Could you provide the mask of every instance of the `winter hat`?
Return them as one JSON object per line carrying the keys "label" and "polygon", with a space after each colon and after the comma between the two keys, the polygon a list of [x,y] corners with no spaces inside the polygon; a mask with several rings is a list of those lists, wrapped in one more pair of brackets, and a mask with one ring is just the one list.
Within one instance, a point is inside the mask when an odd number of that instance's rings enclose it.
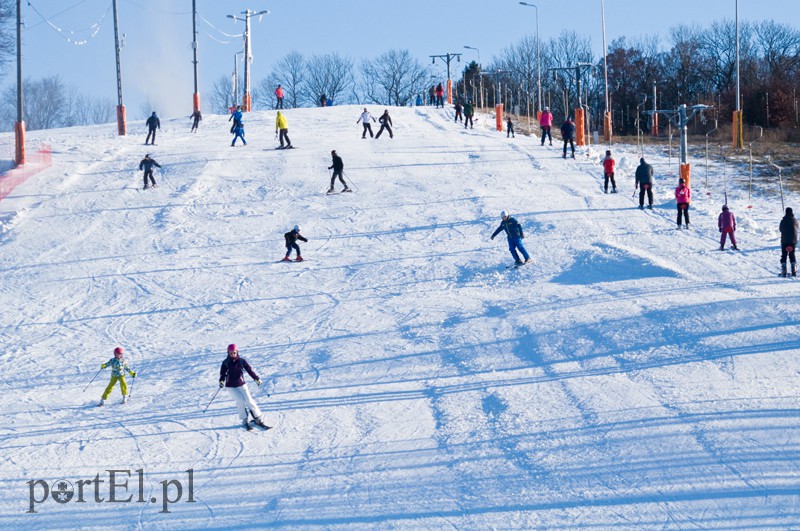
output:
{"label": "winter hat", "polygon": [[549,112],[549,107],[547,106],[545,106],[544,109],[545,112]]}
{"label": "winter hat", "polygon": [[114,355],[121,354],[123,354],[123,348],[121,347],[116,347],[114,350]]}
{"label": "winter hat", "polygon": [[227,348],[228,352],[234,351],[238,351],[236,344],[229,344]]}
{"label": "winter hat", "polygon": [[728,211],[729,209],[727,205],[723,205],[722,210],[724,211]]}
{"label": "winter hat", "polygon": [[646,163],[644,158],[642,158],[644,157],[640,158],[640,162],[641,164],[645,164]]}
{"label": "winter hat", "polygon": [[681,184],[685,184],[685,179],[681,178],[679,180],[680,185]]}
{"label": "winter hat", "polygon": [[504,219],[509,216],[509,214],[506,210],[502,210],[500,214],[501,215],[501,219]]}
{"label": "winter hat", "polygon": [[300,228],[299,225],[295,225],[293,228],[293,232],[294,231],[299,233],[300,232]]}
{"label": "winter hat", "polygon": [[793,209],[791,207],[787,207],[785,212],[787,216],[793,216]]}

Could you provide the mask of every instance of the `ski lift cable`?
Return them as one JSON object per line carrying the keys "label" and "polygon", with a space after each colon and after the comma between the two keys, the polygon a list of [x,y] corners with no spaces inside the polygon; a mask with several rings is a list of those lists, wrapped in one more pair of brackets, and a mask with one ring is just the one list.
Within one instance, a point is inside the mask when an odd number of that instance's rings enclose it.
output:
{"label": "ski lift cable", "polygon": [[[88,27],[75,30],[67,30],[56,25],[48,18],[43,15],[29,0],[28,5],[38,16],[42,18],[42,21],[48,25],[70,44],[79,45],[83,45],[87,43],[89,39],[94,38],[99,32],[106,17],[111,10],[112,4],[109,5],[99,20],[95,22]],[[77,33],[85,32],[90,31],[89,35],[86,39],[77,40],[72,37]],[[58,13],[60,14],[71,8]],[[80,4],[75,4],[74,7]]]}
{"label": "ski lift cable", "polygon": [[199,18],[204,22],[210,26],[212,28],[217,31],[221,34],[226,37],[233,38],[243,37],[245,33],[235,34],[229,34],[221,30],[215,26],[201,15],[198,14]]}

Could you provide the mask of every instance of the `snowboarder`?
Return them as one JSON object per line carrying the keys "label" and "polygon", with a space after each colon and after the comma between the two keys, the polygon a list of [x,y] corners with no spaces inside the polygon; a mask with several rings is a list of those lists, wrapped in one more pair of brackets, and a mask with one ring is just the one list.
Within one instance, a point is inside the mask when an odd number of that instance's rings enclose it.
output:
{"label": "snowboarder", "polygon": [[379,138],[384,129],[388,131],[390,138],[393,138],[393,133],[391,128],[392,124],[391,116],[390,118],[388,110],[387,108],[378,120],[381,126],[378,132],[375,137],[375,139]]}
{"label": "snowboarder", "polygon": [[221,364],[219,382],[220,388],[227,387],[236,401],[239,416],[244,426],[248,431],[252,429],[248,420],[248,414],[253,417],[253,423],[265,429],[270,429],[264,424],[262,413],[250,394],[244,378],[244,370],[255,380],[258,386],[262,386],[262,381],[249,364],[246,359],[240,357],[236,344],[229,344],[227,350],[227,356]]}
{"label": "snowboarder", "polygon": [[276,109],[283,109],[284,92],[280,83],[275,90],[274,92],[276,97]]}
{"label": "snowboarder", "polygon": [[473,127],[473,123],[474,107],[472,103],[468,101],[464,106],[464,117],[465,115],[464,124],[466,129],[468,124],[470,129],[474,128]]}
{"label": "snowboarder", "polygon": [[241,121],[243,115],[241,110],[241,106],[237,105],[235,109],[229,118],[229,121],[233,121],[232,125],[230,129],[230,133],[233,134],[236,127]]}
{"label": "snowboarder", "polygon": [[507,129],[507,138],[510,136],[514,138],[515,138],[514,128],[512,120],[510,116],[507,116],[507,123],[506,121]]}
{"label": "snowboarder", "polygon": [[439,107],[443,108],[443,102],[444,90],[443,86],[440,82],[436,88],[436,108],[440,108]]}
{"label": "snowboarder", "polygon": [[[143,177],[144,183],[143,189],[148,189],[149,186],[155,187],[157,186],[155,181],[153,171],[154,173],[153,167],[162,168],[155,160],[151,158],[149,154],[146,154],[144,158],[140,162],[139,169],[144,171]],[[150,182],[148,184],[148,177]]]}
{"label": "snowboarder", "polygon": [[243,122],[240,120],[235,123],[235,126],[233,132],[235,135],[230,147],[234,147],[237,139],[241,138],[244,146],[248,145],[245,138],[245,133],[244,126]]}
{"label": "snowboarder", "polygon": [[156,114],[155,110],[151,115],[146,121],[146,124],[148,128],[148,136],[147,134],[145,145],[149,144],[152,135],[152,141],[151,145],[155,145],[156,133],[156,129],[160,129],[160,121]]}
{"label": "snowboarder", "polygon": [[296,261],[303,261],[300,249],[296,242],[299,240],[304,242],[308,242],[308,240],[300,234],[300,227],[296,224],[292,230],[284,234],[286,247],[287,251],[283,261],[290,261],[290,255],[293,248],[296,252]]}
{"label": "snowboarder", "polygon": [[457,101],[454,106],[455,113],[455,117],[454,121],[457,122],[463,122],[463,117],[462,113],[463,107],[459,101]]}
{"label": "snowboarder", "polygon": [[734,234],[736,227],[736,222],[734,214],[729,209],[727,205],[724,205],[718,219],[718,226],[721,234],[720,241],[720,251],[724,250],[727,236],[730,235],[730,239],[732,244],[732,249],[738,250],[736,239]]}
{"label": "snowboarder", "polygon": [[794,216],[792,207],[786,207],[785,214],[779,225],[779,229],[781,234],[781,246],[782,252],[780,261],[782,270],[781,276],[787,277],[787,255],[791,264],[791,276],[797,276],[797,269],[795,251],[798,240],[798,222]]}
{"label": "snowboarder", "polygon": [[562,124],[561,128],[561,132],[563,141],[563,158],[567,158],[567,144],[571,145],[572,158],[575,158],[575,150],[574,141],[576,129],[571,117],[568,117],[566,121]]}
{"label": "snowboarder", "polygon": [[128,396],[128,387],[125,378],[125,374],[126,370],[132,378],[136,378],[136,374],[127,364],[124,355],[122,347],[116,347],[113,352],[114,356],[105,363],[101,364],[101,370],[110,366],[112,370],[111,378],[109,383],[102,394],[101,400],[98,405],[102,407],[105,403],[117,382],[119,382],[122,395],[122,404],[126,403]]}
{"label": "snowboarder", "polygon": [[601,161],[604,169],[604,193],[608,193],[609,181],[610,180],[612,187],[612,193],[617,193],[616,185],[615,180],[615,161],[613,158],[610,150],[607,150],[605,158]]}
{"label": "snowboarder", "polygon": [[365,107],[363,111],[356,123],[361,122],[363,126],[362,139],[365,139],[367,132],[369,132],[371,138],[374,138],[374,136],[371,128],[370,119],[374,122],[375,118],[371,116],[371,115]]}
{"label": "snowboarder", "polygon": [[[333,171],[330,184],[330,187],[327,193],[333,193],[335,181],[337,176],[343,185],[344,185],[343,192],[349,192],[350,190],[343,178],[343,160],[337,154],[335,150],[331,150],[332,162],[332,166],[328,167],[329,171],[331,168]],[[287,248],[289,255],[291,251]],[[299,256],[299,249],[298,254]]]}
{"label": "snowboarder", "polygon": [[[276,134],[279,134],[280,148],[292,148],[291,141],[288,136],[288,123],[284,115],[278,110],[276,118]],[[284,140],[286,141],[286,145],[284,145]]]}
{"label": "snowboarder", "polygon": [[[507,236],[509,249],[515,261],[515,266],[519,266],[530,261],[529,255],[522,243],[524,236],[522,227],[515,219],[511,217],[507,211],[503,210],[501,213],[501,225],[495,230],[490,239],[494,239],[500,232],[505,231]],[[524,263],[519,257],[517,250],[521,252],[524,258]]]}
{"label": "snowboarder", "polygon": [[654,180],[653,179],[653,170],[652,166],[646,163],[643,157],[639,159],[641,164],[637,167],[635,175],[635,190],[638,186],[640,190],[639,195],[639,209],[644,209],[644,198],[646,193],[648,197],[648,208],[652,210],[653,204],[653,195],[652,188]]}
{"label": "snowboarder", "polygon": [[543,146],[545,141],[545,137],[549,137],[549,144],[552,146],[551,128],[553,120],[553,116],[550,111],[548,107],[544,107],[544,110],[541,114],[539,120],[541,131],[542,131],[541,144]]}
{"label": "snowboarder", "polygon": [[686,228],[689,228],[689,206],[691,202],[691,192],[690,188],[686,186],[684,178],[680,178],[679,183],[675,190],[675,196],[677,204],[677,228],[681,229],[681,222],[682,216],[685,220]]}
{"label": "snowboarder", "polygon": [[201,112],[199,109],[194,111],[191,116],[189,117],[193,119],[193,123],[191,128],[191,132],[196,132],[199,126],[199,123],[202,119]]}

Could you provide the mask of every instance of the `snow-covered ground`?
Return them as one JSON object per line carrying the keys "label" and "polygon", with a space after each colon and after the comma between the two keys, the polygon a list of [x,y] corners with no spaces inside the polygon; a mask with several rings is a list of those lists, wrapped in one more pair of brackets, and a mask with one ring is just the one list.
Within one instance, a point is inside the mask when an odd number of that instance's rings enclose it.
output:
{"label": "snow-covered ground", "polygon": [[[655,210],[640,211],[631,195],[638,154],[633,147],[614,146],[621,194],[604,195],[601,188],[600,145],[564,161],[559,149],[519,135],[513,140],[491,129],[494,119],[482,115],[473,131],[453,123],[452,110],[392,109],[396,137],[361,140],[357,106],[286,111],[294,151],[275,151],[273,111],[246,115],[248,146],[231,148],[226,116],[207,116],[198,135],[189,133],[189,120],[165,122],[156,147],[144,146],[142,123],[131,124],[129,137],[117,137],[114,125],[33,133],[30,141],[51,143],[54,163],[0,202],[0,419],[0,528],[224,528],[247,527],[476,528],[796,528],[800,521],[799,283],[778,277],[780,201],[776,194],[747,200],[746,190],[729,189],[729,202],[738,219],[740,252],[719,251],[716,225],[727,168],[712,165],[707,191],[700,161],[694,161],[692,230],[675,231],[674,175],[665,158],[647,152],[656,169]],[[248,384],[273,430],[247,432],[240,426],[231,397],[223,390],[209,408],[227,343],[235,342],[266,384]],[[106,408],[95,407],[110,375],[106,370],[84,389],[119,344],[137,371],[130,403],[121,406],[118,387]],[[505,208],[523,224],[533,263],[514,270],[503,236],[488,240]],[[338,150],[356,193],[328,196],[330,149]],[[297,223],[310,242],[300,243],[306,263],[281,263],[284,233]],[[138,163],[147,151],[162,165],[155,190],[142,191]],[[75,495],[65,504],[45,497],[45,484],[60,492],[59,479],[68,481]],[[116,498],[128,503],[109,502],[109,469],[116,473]]]}

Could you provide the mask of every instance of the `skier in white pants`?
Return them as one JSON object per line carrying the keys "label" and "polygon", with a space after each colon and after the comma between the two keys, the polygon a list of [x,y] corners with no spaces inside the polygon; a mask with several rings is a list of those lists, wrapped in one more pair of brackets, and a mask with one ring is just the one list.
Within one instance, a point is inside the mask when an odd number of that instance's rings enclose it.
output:
{"label": "skier in white pants", "polygon": [[262,419],[262,413],[250,394],[244,379],[244,370],[261,386],[262,382],[260,378],[253,370],[247,361],[239,356],[236,344],[230,344],[227,351],[228,357],[221,363],[219,387],[227,387],[236,401],[239,415],[244,425],[248,430],[252,429],[248,419],[248,412],[253,418],[253,423],[268,430]]}

